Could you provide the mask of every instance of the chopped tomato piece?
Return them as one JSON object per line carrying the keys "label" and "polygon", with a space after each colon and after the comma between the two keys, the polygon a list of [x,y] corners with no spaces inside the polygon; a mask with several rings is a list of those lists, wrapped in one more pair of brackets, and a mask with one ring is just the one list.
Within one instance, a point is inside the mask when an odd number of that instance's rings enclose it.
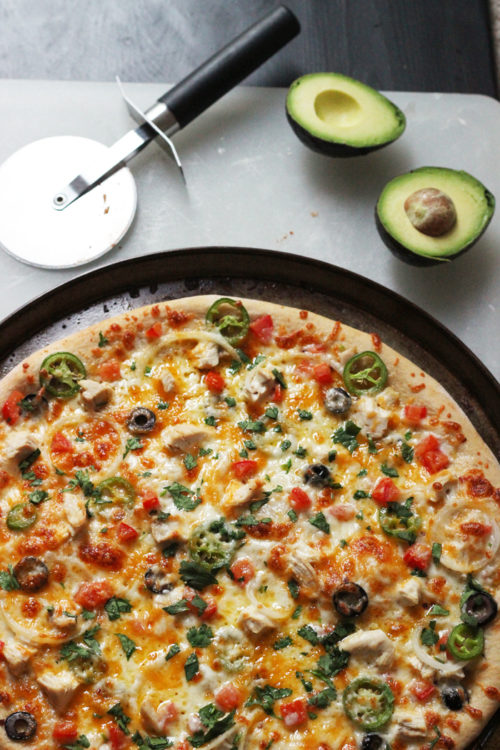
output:
{"label": "chopped tomato piece", "polygon": [[431,558],[431,548],[429,545],[421,543],[417,543],[410,546],[405,553],[403,557],[404,561],[409,567],[420,570],[426,570],[430,564]]}
{"label": "chopped tomato piece", "polygon": [[270,343],[273,334],[274,324],[271,315],[266,314],[253,321],[250,325],[250,329],[257,339],[263,343],[266,344]]}
{"label": "chopped tomato piece", "polygon": [[143,508],[148,512],[154,510],[158,510],[160,507],[160,501],[157,495],[153,492],[149,490],[142,490],[140,494],[142,499]]}
{"label": "chopped tomato piece", "polygon": [[284,396],[284,390],[281,385],[277,384],[275,387],[272,399],[275,403],[282,403]]}
{"label": "chopped tomato piece", "polygon": [[307,510],[311,507],[312,502],[309,496],[305,491],[298,487],[294,487],[290,492],[289,496],[289,500],[290,504],[295,511],[299,512]]}
{"label": "chopped tomato piece", "polygon": [[439,449],[434,451],[429,451],[423,454],[419,459],[422,466],[431,474],[436,473],[448,467],[449,463],[449,458],[444,452]]}
{"label": "chopped tomato piece", "polygon": [[75,722],[68,720],[64,720],[56,723],[53,730],[53,740],[62,744],[70,743],[77,739],[78,735],[78,729]]}
{"label": "chopped tomato piece", "polygon": [[117,536],[119,541],[123,543],[133,541],[137,538],[139,534],[136,529],[129,525],[121,521],[117,528]]}
{"label": "chopped tomato piece", "polygon": [[254,460],[247,459],[239,461],[232,463],[231,468],[234,474],[238,479],[243,480],[255,474],[258,469],[258,463]]}
{"label": "chopped tomato piece", "polygon": [[395,484],[390,477],[384,477],[379,479],[378,479],[371,493],[372,498],[380,505],[386,505],[390,502],[394,502],[398,500],[401,494],[399,489]]}
{"label": "chopped tomato piece", "polygon": [[308,717],[306,707],[306,701],[302,698],[298,698],[290,702],[280,705],[280,710],[285,726],[289,727],[289,728],[297,726],[305,722]]}
{"label": "chopped tomato piece", "polygon": [[213,371],[209,371],[205,377],[205,383],[209,391],[216,394],[220,394],[223,390],[225,386],[225,381],[223,377],[217,372]]}
{"label": "chopped tomato piece", "polygon": [[410,688],[411,693],[416,697],[419,702],[425,702],[434,694],[436,690],[435,686],[431,683],[421,680],[417,680],[419,681],[414,681]]}
{"label": "chopped tomato piece", "polygon": [[330,385],[333,380],[332,372],[330,366],[326,363],[321,363],[313,367],[313,378],[321,385]]}
{"label": "chopped tomato piece", "polygon": [[225,683],[215,694],[215,705],[221,710],[225,712],[229,712],[239,707],[242,701],[242,696],[239,689],[232,683]]}
{"label": "chopped tomato piece", "polygon": [[429,451],[439,450],[440,446],[438,438],[434,434],[429,434],[415,446],[414,453],[417,458],[419,458]]}
{"label": "chopped tomato piece", "polygon": [[417,424],[423,419],[427,416],[427,406],[413,403],[415,404],[405,404],[404,411],[404,416],[406,421],[412,424]]}
{"label": "chopped tomato piece", "polygon": [[83,607],[90,610],[103,606],[113,595],[113,588],[107,580],[99,580],[101,581],[90,582],[81,584],[74,597],[75,601]]}
{"label": "chopped tomato piece", "polygon": [[53,437],[51,445],[51,451],[54,453],[68,453],[74,451],[74,447],[71,441],[62,433],[56,432]]}
{"label": "chopped tomato piece", "polygon": [[18,403],[24,398],[23,393],[17,390],[14,390],[5,401],[2,407],[2,416],[9,425],[12,425],[16,423],[21,413],[21,408]]}
{"label": "chopped tomato piece", "polygon": [[254,576],[255,574],[255,569],[253,564],[249,558],[242,558],[235,561],[230,568],[236,582],[244,587]]}
{"label": "chopped tomato piece", "polygon": [[157,321],[150,328],[146,330],[146,336],[150,339],[154,339],[159,338],[162,334],[162,326],[161,322]]}
{"label": "chopped tomato piece", "polygon": [[112,750],[123,750],[126,748],[130,747],[130,741],[126,734],[118,727],[114,724],[106,724],[106,727],[109,739],[109,743],[111,746]]}
{"label": "chopped tomato piece", "polygon": [[120,379],[121,375],[120,370],[120,362],[115,359],[111,359],[99,365],[98,371],[101,378],[105,381],[111,382]]}

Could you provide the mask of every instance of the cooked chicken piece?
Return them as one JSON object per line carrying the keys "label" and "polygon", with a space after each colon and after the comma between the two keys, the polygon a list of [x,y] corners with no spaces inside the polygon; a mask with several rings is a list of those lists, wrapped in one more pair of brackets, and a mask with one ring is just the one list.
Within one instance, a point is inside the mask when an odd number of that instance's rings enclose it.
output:
{"label": "cooked chicken piece", "polygon": [[342,650],[347,651],[353,656],[368,666],[372,665],[382,670],[389,668],[393,662],[394,656],[394,645],[381,629],[374,630],[359,631],[348,636],[342,640],[341,645]]}
{"label": "cooked chicken piece", "polygon": [[250,638],[258,638],[276,629],[277,625],[269,618],[265,615],[259,612],[256,608],[252,608],[243,613],[239,621],[239,625]]}
{"label": "cooked chicken piece", "polygon": [[85,501],[83,494],[75,493],[65,493],[63,503],[64,510],[67,520],[77,534],[84,526],[87,522],[87,517]]}
{"label": "cooked chicken piece", "polygon": [[35,679],[42,688],[46,694],[50,702],[58,713],[63,713],[66,709],[79,685],[78,681],[71,671],[63,669],[59,669],[57,673],[48,672],[44,672]]}
{"label": "cooked chicken piece", "polygon": [[232,480],[227,487],[223,497],[222,504],[224,507],[229,509],[241,507],[252,501],[259,499],[262,494],[262,481],[256,478],[252,478],[248,482],[243,483],[236,480]]}
{"label": "cooked chicken piece", "polygon": [[156,543],[161,544],[172,540],[186,541],[186,537],[181,530],[181,523],[174,518],[169,517],[168,519],[153,519],[151,526],[151,533]]}
{"label": "cooked chicken piece", "polygon": [[214,342],[205,342],[201,341],[196,345],[192,351],[195,367],[201,370],[210,369],[217,366],[219,364],[220,352],[218,345]]}
{"label": "cooked chicken piece", "polygon": [[31,657],[36,653],[36,649],[22,645],[10,639],[4,641],[3,656],[11,673],[16,677],[21,675],[29,669]]}
{"label": "cooked chicken piece", "polygon": [[393,721],[397,722],[396,735],[396,739],[405,742],[410,742],[426,738],[427,726],[423,715],[421,711],[416,711],[411,713],[396,713],[393,718]]}
{"label": "cooked chicken piece", "polygon": [[4,457],[5,463],[9,463],[16,466],[39,447],[37,442],[33,436],[26,430],[21,430],[10,436],[5,449]]}
{"label": "cooked chicken piece", "polygon": [[188,453],[198,446],[209,437],[210,432],[206,429],[197,425],[186,423],[170,426],[164,429],[162,433],[162,438],[165,445],[170,450]]}
{"label": "cooked chicken piece", "polygon": [[288,566],[291,574],[298,583],[301,588],[301,592],[310,597],[319,595],[319,582],[317,576],[313,567],[309,561],[301,557],[296,551],[288,556]]}
{"label": "cooked chicken piece", "polygon": [[414,577],[410,579],[400,587],[397,596],[397,602],[402,606],[406,606],[411,607],[419,604],[422,591],[421,582],[416,578]]}
{"label": "cooked chicken piece", "polygon": [[248,374],[243,390],[243,395],[246,400],[252,403],[256,403],[269,397],[274,391],[276,386],[276,382],[272,372],[264,368],[260,368],[252,371]]}
{"label": "cooked chicken piece", "polygon": [[165,372],[161,376],[160,381],[165,393],[170,394],[176,390],[176,382],[173,376],[169,370],[165,370]]}
{"label": "cooked chicken piece", "polygon": [[99,382],[88,379],[79,380],[81,398],[85,407],[92,410],[96,410],[105,406],[111,399],[113,391],[111,386],[107,383]]}
{"label": "cooked chicken piece", "polygon": [[388,421],[390,416],[390,412],[377,406],[375,400],[370,397],[364,396],[359,398],[351,410],[351,418],[361,429],[364,434],[369,434],[374,440],[379,439],[385,435],[388,429]]}
{"label": "cooked chicken piece", "polygon": [[376,398],[377,405],[384,409],[392,409],[399,404],[399,399],[400,393],[390,386],[384,389]]}
{"label": "cooked chicken piece", "polygon": [[63,600],[56,603],[47,614],[49,620],[52,625],[63,630],[73,629],[76,628],[77,621],[77,617],[80,612],[80,608],[75,605],[72,601]]}
{"label": "cooked chicken piece", "polygon": [[147,697],[142,701],[140,711],[144,726],[147,730],[160,735],[164,734],[166,730],[166,724],[177,714],[177,710],[174,704],[171,700],[162,701],[155,709],[149,697]]}

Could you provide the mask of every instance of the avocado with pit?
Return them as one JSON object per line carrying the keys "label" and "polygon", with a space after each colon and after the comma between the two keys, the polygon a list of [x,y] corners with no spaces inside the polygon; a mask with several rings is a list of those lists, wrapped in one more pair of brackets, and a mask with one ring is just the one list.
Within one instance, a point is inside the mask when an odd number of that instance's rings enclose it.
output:
{"label": "avocado with pit", "polygon": [[387,184],[381,193],[376,206],[376,222],[379,233],[386,246],[400,259],[412,265],[429,266],[452,260],[470,249],[485,231],[493,215],[495,207],[495,198],[483,184],[467,172],[441,167],[423,167],[397,177]]}
{"label": "avocado with pit", "polygon": [[348,157],[366,154],[387,145],[397,139],[404,131],[406,124],[405,116],[399,108],[382,94],[364,83],[338,73],[315,73],[302,76],[293,82],[289,89],[286,101],[287,119],[295,133],[306,146],[319,153],[336,157]]}

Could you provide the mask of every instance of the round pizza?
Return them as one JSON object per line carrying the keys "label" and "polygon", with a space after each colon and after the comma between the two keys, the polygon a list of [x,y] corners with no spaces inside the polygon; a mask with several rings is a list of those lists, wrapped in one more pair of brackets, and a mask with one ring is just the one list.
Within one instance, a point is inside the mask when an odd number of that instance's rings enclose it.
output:
{"label": "round pizza", "polygon": [[0,382],[0,749],[187,750],[405,750],[463,749],[478,735],[500,703],[500,619],[496,613],[500,586],[500,469],[495,457],[449,394],[431,377],[380,340],[378,333],[366,333],[309,312],[260,301],[199,296],[133,310],[74,334],[30,356]]}

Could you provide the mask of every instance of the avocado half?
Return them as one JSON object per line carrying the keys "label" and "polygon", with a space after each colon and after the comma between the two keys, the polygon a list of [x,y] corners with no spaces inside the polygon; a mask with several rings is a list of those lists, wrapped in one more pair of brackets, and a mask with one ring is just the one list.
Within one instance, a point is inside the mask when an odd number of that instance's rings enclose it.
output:
{"label": "avocado half", "polygon": [[495,198],[483,184],[467,172],[438,167],[423,167],[394,178],[385,186],[377,202],[375,214],[378,231],[385,244],[398,258],[412,265],[428,266],[452,260],[470,249],[482,235],[494,214]]}
{"label": "avocado half", "polygon": [[363,83],[339,73],[314,73],[300,77],[291,84],[286,101],[287,119],[295,133],[304,144],[316,152],[336,157],[348,157],[362,155],[385,146],[397,139],[404,131],[406,124],[405,116],[399,108],[379,92]]}

